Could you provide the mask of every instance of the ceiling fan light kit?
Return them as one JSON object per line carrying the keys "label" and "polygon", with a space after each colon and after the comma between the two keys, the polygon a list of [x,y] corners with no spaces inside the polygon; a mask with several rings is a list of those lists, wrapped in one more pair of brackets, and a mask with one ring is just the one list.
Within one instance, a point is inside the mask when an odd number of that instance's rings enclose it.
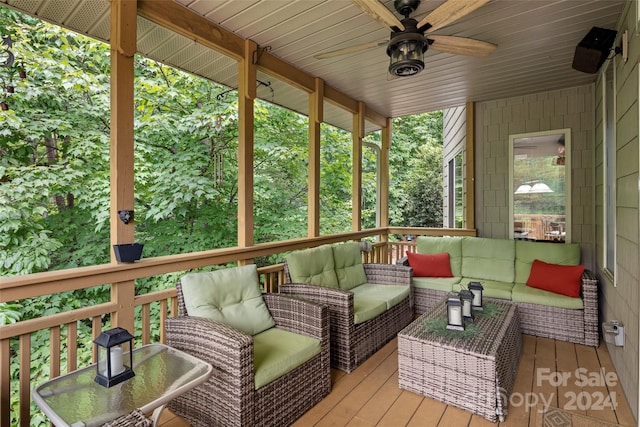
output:
{"label": "ceiling fan light kit", "polygon": [[387,48],[387,54],[390,58],[389,72],[393,75],[400,77],[412,76],[421,72],[424,68],[424,54],[428,47],[428,41],[416,28],[416,21],[412,19],[406,19],[402,21],[406,29],[402,32],[392,33],[390,41]]}

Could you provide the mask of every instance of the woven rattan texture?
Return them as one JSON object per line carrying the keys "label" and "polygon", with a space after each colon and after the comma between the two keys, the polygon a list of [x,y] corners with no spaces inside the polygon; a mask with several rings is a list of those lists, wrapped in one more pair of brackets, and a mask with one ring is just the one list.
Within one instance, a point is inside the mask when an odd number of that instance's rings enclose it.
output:
{"label": "woven rattan texture", "polygon": [[292,371],[255,391],[254,384],[253,355],[253,338],[226,325],[206,319],[190,317],[186,313],[180,282],[177,286],[180,316],[166,320],[166,336],[168,344],[211,363],[214,368],[213,376],[204,384],[170,402],[167,407],[196,427],[226,426],[288,426],[329,393],[331,387],[329,353],[329,323],[327,307],[279,295],[264,294],[263,298],[276,323],[276,327],[316,338],[321,341],[321,353]]}
{"label": "woven rattan texture", "polygon": [[136,410],[131,413],[127,415],[118,418],[110,422],[103,424],[102,427],[151,427],[153,424],[152,420],[148,418],[139,410]]}
{"label": "woven rattan texture", "polygon": [[424,322],[427,318],[442,317],[447,316],[444,301],[415,320],[398,334],[398,366],[399,387],[462,408],[494,422],[498,419],[503,420],[508,408],[508,398],[514,383],[522,345],[517,307],[511,303],[499,301],[492,301],[504,309],[493,317],[477,317],[475,324],[481,331],[480,335],[471,338],[451,337],[425,331]]}
{"label": "woven rattan texture", "polygon": [[[353,293],[343,290],[313,285],[287,283],[280,286],[280,292],[298,298],[329,306],[329,311],[331,334],[331,366],[346,372],[352,371],[374,353],[396,336],[397,332],[410,323],[413,318],[414,311],[412,294],[400,303],[375,318],[357,325],[354,324]],[[412,271],[409,267],[387,264],[364,264],[365,271],[368,283],[411,286]],[[285,275],[287,282],[291,281],[287,265],[285,260]]]}

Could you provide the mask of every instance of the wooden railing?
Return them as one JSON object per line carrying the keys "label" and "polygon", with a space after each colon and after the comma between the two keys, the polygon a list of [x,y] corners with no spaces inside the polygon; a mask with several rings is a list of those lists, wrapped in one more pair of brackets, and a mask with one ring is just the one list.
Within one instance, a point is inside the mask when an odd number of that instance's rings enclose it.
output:
{"label": "wooden railing", "polygon": [[[18,425],[26,427],[38,423],[40,414],[31,403],[30,393],[33,386],[61,374],[75,370],[78,366],[95,362],[92,340],[99,335],[105,325],[117,324],[119,319],[134,319],[136,311],[140,320],[133,327],[138,345],[165,341],[164,320],[177,314],[177,301],[175,288],[135,296],[135,279],[157,276],[162,274],[249,260],[262,256],[286,253],[290,251],[331,243],[375,237],[378,242],[373,244],[370,252],[364,254],[364,262],[391,263],[403,256],[407,250],[415,251],[415,241],[387,242],[389,236],[446,235],[475,235],[475,230],[400,228],[368,230],[314,238],[306,238],[258,245],[248,248],[232,248],[144,259],[133,264],[108,264],[5,278],[0,278],[0,302],[18,301],[22,299],[108,284],[112,286],[111,302],[53,314],[0,327],[0,426],[12,426],[11,405],[19,407],[13,422],[18,419]],[[31,361],[34,356],[31,351],[31,335],[43,332],[49,336],[49,355],[37,355],[48,359],[49,371],[46,377],[32,375]],[[283,263],[257,269],[265,292],[277,292],[279,284],[284,282]],[[18,390],[12,390],[11,369],[19,369]],[[90,336],[78,328],[81,323],[91,325]],[[86,353],[89,346],[91,356],[79,360],[78,348]],[[132,303],[125,295],[134,295]]]}

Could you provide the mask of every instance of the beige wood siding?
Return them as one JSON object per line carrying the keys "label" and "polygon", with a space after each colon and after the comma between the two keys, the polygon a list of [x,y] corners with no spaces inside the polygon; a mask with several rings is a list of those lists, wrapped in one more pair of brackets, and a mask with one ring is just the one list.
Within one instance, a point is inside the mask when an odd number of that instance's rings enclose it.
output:
{"label": "beige wood siding", "polygon": [[[465,160],[466,160],[465,152],[466,138],[466,106],[461,106],[443,110],[443,209],[443,227],[449,227],[449,205],[454,202],[450,200],[449,177],[449,172],[448,164],[458,153],[463,152],[463,176],[466,176]],[[465,190],[463,187],[463,201],[464,199]],[[466,217],[464,210],[463,217]]]}

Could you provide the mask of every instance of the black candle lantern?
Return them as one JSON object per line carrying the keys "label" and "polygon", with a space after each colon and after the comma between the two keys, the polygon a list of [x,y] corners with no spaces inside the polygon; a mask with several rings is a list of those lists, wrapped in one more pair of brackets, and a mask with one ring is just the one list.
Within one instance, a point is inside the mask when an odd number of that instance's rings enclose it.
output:
{"label": "black candle lantern", "polygon": [[458,294],[450,294],[447,300],[447,329],[458,330],[464,330],[463,316],[462,307],[462,302]]}
{"label": "black candle lantern", "polygon": [[97,348],[97,362],[96,366],[97,374],[94,380],[105,387],[110,387],[135,376],[133,369],[133,341],[134,337],[125,329],[117,327],[103,332],[94,340]]}
{"label": "black candle lantern", "polygon": [[483,311],[483,295],[482,297],[483,289],[483,285],[479,282],[471,282],[468,286],[469,290],[473,293],[472,309],[474,310]]}
{"label": "black candle lantern", "polygon": [[464,320],[467,321],[473,322],[474,320],[472,308],[472,303],[474,296],[472,292],[465,289],[460,292],[460,296],[462,303],[462,311]]}

